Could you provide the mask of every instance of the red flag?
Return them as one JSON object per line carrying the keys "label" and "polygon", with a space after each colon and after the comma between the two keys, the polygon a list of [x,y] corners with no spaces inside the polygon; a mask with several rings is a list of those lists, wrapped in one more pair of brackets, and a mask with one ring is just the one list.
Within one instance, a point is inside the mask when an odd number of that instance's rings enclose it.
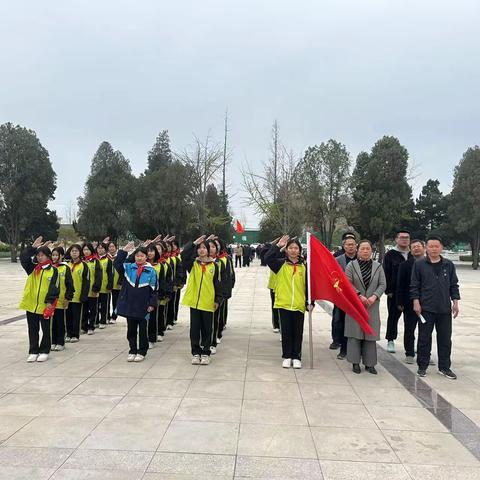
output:
{"label": "red flag", "polygon": [[333,303],[356,321],[365,333],[371,335],[375,334],[372,328],[369,324],[369,316],[368,312],[360,300],[356,292],[340,266],[331,253],[315,236],[308,234],[308,246],[309,296],[309,301],[320,300],[327,300]]}
{"label": "red flag", "polygon": [[244,233],[245,230],[241,223],[238,221],[240,220],[236,220],[236,224],[235,231],[238,233]]}

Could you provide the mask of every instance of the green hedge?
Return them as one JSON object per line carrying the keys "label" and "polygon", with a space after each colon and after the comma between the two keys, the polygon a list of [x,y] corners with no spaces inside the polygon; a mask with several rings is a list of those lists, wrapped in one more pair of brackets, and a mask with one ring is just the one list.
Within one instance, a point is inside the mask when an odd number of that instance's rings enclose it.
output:
{"label": "green hedge", "polygon": [[473,261],[473,257],[470,255],[460,255],[459,257],[460,261],[468,262],[472,262]]}
{"label": "green hedge", "polygon": [[0,252],[10,252],[10,246],[7,244],[0,243]]}

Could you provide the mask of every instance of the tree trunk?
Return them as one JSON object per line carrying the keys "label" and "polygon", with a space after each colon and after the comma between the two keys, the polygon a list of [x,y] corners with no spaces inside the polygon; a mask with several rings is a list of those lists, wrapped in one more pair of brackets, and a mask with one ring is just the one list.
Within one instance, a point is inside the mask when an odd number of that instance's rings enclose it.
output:
{"label": "tree trunk", "polygon": [[479,262],[480,239],[480,232],[477,232],[476,237],[472,240],[471,244],[472,252],[472,267],[474,270],[478,270]]}
{"label": "tree trunk", "polygon": [[18,248],[16,244],[17,243],[11,243],[10,246],[11,263],[17,263],[17,258]]}
{"label": "tree trunk", "polygon": [[383,261],[384,256],[385,252],[385,236],[384,232],[381,232],[378,243],[378,251],[379,255],[378,260],[381,264]]}

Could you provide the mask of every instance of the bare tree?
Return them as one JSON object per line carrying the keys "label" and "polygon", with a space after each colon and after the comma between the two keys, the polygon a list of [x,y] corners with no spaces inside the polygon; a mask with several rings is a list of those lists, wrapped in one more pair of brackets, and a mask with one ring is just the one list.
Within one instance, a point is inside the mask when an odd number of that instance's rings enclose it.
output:
{"label": "bare tree", "polygon": [[257,212],[280,232],[289,234],[297,233],[301,225],[303,217],[297,192],[295,188],[294,177],[297,161],[293,151],[287,150],[281,142],[279,136],[278,122],[274,122],[274,126],[272,130],[272,140],[271,149],[272,155],[268,161],[263,164],[263,172],[257,173],[247,164],[242,168],[243,182],[244,188],[247,193],[246,203],[254,208]]}
{"label": "bare tree", "polygon": [[213,142],[209,134],[208,134],[203,142],[198,137],[194,136],[194,146],[190,150],[186,150],[180,154],[175,155],[180,161],[191,169],[193,177],[193,189],[192,193],[197,211],[197,218],[198,226],[201,230],[205,230],[207,224],[206,211],[206,195],[208,185],[214,181],[219,170],[223,164],[223,149],[217,144]]}
{"label": "bare tree", "polygon": [[272,161],[271,175],[270,175],[273,186],[273,203],[276,203],[277,198],[278,184],[278,177],[279,155],[279,126],[277,120],[275,120],[272,127],[272,135],[271,152],[273,156]]}
{"label": "bare tree", "polygon": [[227,148],[228,126],[228,108],[225,113],[224,126],[224,141],[223,150],[222,173],[222,193],[224,200],[226,197],[226,174],[227,156],[228,158],[227,152]]}

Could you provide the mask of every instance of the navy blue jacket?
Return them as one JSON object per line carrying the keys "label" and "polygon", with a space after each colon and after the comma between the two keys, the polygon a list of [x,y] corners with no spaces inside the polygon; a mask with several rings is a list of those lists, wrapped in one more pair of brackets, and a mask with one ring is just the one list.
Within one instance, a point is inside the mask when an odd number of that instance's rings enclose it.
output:
{"label": "navy blue jacket", "polygon": [[136,263],[124,262],[127,258],[128,253],[122,250],[120,250],[115,259],[114,266],[120,276],[124,276],[122,286],[117,303],[116,313],[121,316],[149,320],[149,314],[146,309],[150,306],[155,308],[158,302],[157,291],[157,274],[154,268],[147,263],[144,268],[139,278],[137,278],[137,273],[138,267]]}

